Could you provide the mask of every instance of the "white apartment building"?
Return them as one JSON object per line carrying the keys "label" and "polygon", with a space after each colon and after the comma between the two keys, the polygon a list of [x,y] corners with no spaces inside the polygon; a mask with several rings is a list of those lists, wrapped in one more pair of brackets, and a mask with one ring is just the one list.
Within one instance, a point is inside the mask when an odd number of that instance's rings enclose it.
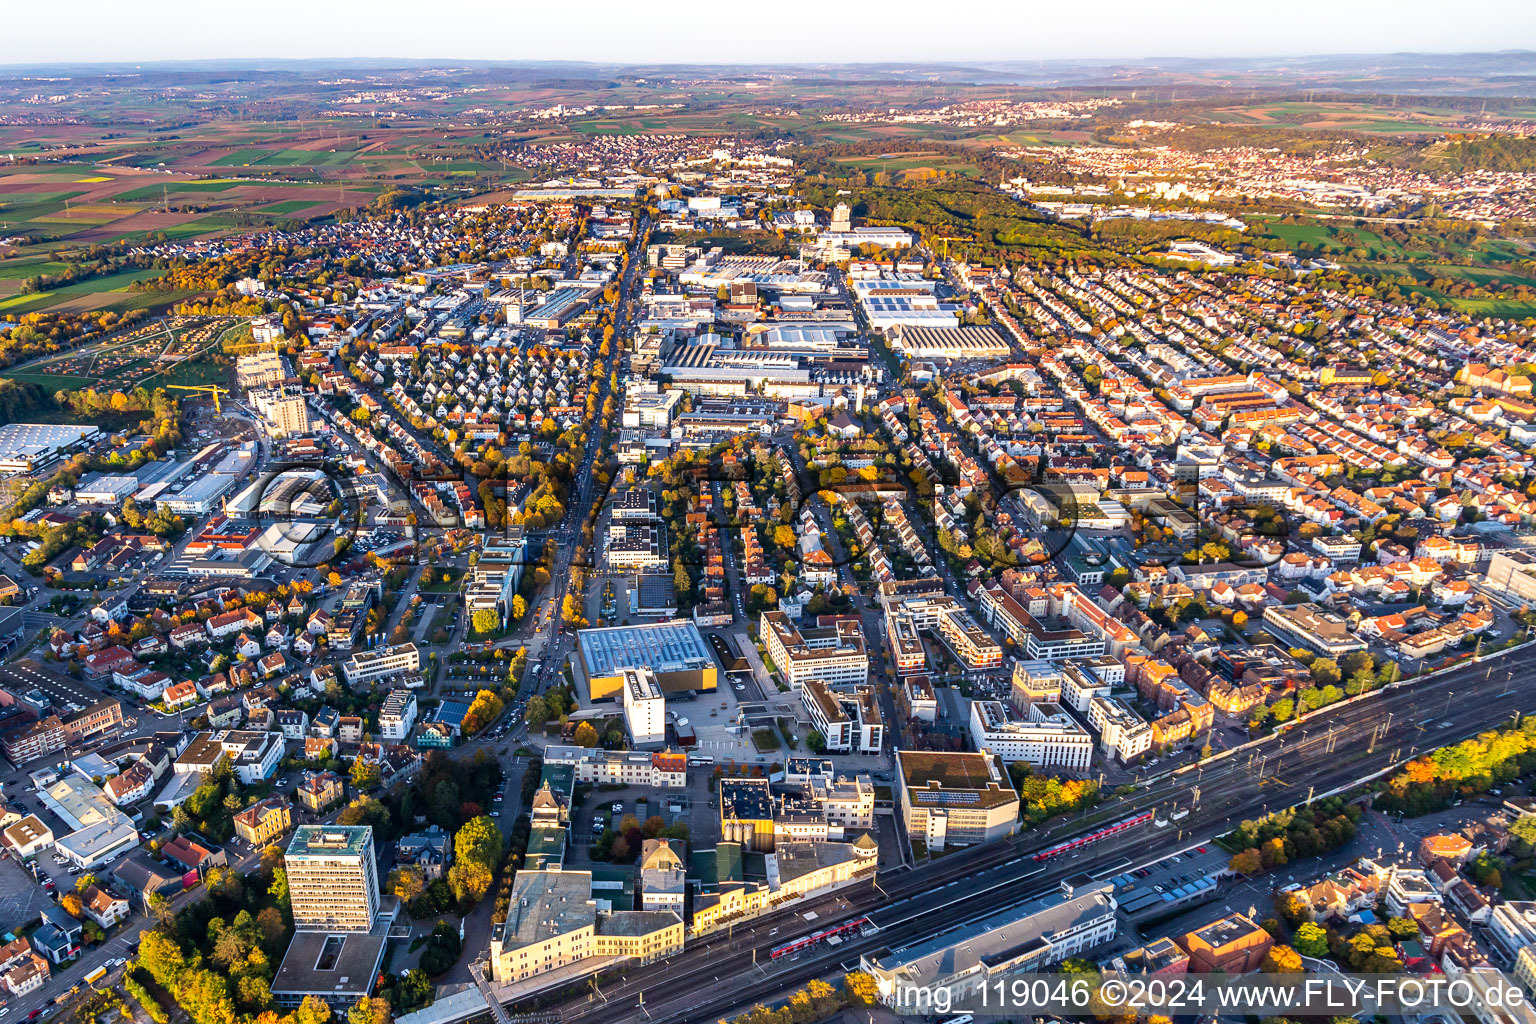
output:
{"label": "white apartment building", "polygon": [[307,434],[311,428],[306,400],[302,395],[285,395],[273,390],[259,390],[250,392],[251,405],[263,416],[265,429],[274,439]]}
{"label": "white apartment building", "polygon": [[565,745],[552,745],[544,749],[545,765],[564,764],[571,765],[575,773],[575,781],[582,784],[644,786],[660,788],[682,788],[686,786],[687,754],[681,751],[614,751]]}
{"label": "white apartment building", "polygon": [[372,928],[379,909],[379,887],[371,826],[303,825],[298,828],[286,852],[284,863],[288,878],[291,908],[296,929],[300,931],[367,932]]}
{"label": "white apartment building", "polygon": [[1090,725],[1100,733],[1100,747],[1107,756],[1118,757],[1122,763],[1127,763],[1150,749],[1152,741],[1152,728],[1118,698],[1096,696],[1089,703],[1088,713]]}
{"label": "white apartment building", "polygon": [[812,798],[824,812],[827,823],[849,829],[869,829],[874,827],[874,809],[875,797],[873,784],[870,776],[860,774],[852,780],[842,777],[830,782],[820,777],[813,778],[809,784]]}
{"label": "white apartment building", "polygon": [[383,647],[354,652],[342,665],[342,671],[349,685],[356,685],[403,674],[419,672],[421,663],[419,652],[414,642],[400,645]]}
{"label": "white apartment building", "polygon": [[866,685],[857,685],[849,689],[834,690],[818,679],[810,679],[801,684],[800,693],[814,728],[825,738],[827,751],[879,754],[883,743],[883,721],[873,689]]}
{"label": "white apartment building", "polygon": [[380,710],[379,717],[380,734],[382,739],[400,742],[406,740],[417,717],[417,701],[415,696],[410,690],[398,689],[390,691]]}
{"label": "white apartment building", "polygon": [[1523,948],[1536,942],[1536,901],[1508,901],[1492,908],[1488,924],[1489,931],[1508,956],[1514,957]]}
{"label": "white apartment building", "polygon": [[1079,713],[1088,713],[1093,699],[1101,697],[1108,698],[1114,688],[1110,682],[1101,678],[1095,673],[1075,663],[1068,663],[1063,666],[1060,682],[1061,702]]}
{"label": "white apartment building", "polygon": [[646,667],[622,669],[621,688],[625,721],[633,743],[637,747],[664,744],[666,736],[665,699],[654,672]]}
{"label": "white apartment building", "polygon": [[968,671],[982,671],[1002,666],[1003,650],[992,636],[981,626],[970,612],[959,606],[943,611],[939,617],[939,631],[951,648]]}
{"label": "white apartment building", "polygon": [[868,683],[869,661],[862,630],[857,620],[840,620],[832,627],[800,631],[782,611],[762,612],[759,629],[770,658],[787,684],[796,689],[806,681],[816,679],[830,685]]}
{"label": "white apartment building", "polygon": [[1024,718],[1015,717],[1003,702],[992,700],[971,701],[970,730],[972,742],[978,750],[988,750],[1002,758],[1005,763],[1023,761],[1036,766],[1086,771],[1092,762],[1093,738],[1057,705],[1040,702],[1031,703]]}

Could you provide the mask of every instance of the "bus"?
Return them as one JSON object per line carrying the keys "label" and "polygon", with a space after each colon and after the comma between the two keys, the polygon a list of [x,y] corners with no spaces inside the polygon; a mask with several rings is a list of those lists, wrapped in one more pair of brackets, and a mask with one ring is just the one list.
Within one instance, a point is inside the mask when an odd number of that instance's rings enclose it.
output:
{"label": "bus", "polygon": [[96,968],[88,974],[84,976],[83,981],[88,984],[90,984],[94,987],[95,983],[105,977],[107,973],[107,967],[103,965]]}

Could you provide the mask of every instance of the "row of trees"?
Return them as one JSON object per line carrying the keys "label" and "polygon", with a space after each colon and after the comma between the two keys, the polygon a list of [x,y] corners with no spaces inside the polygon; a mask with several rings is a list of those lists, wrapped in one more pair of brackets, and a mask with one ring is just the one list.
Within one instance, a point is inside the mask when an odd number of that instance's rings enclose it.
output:
{"label": "row of trees", "polygon": [[1386,811],[1417,815],[1448,807],[1453,799],[1475,796],[1536,769],[1536,719],[1528,717],[1497,731],[1486,732],[1458,744],[1441,748],[1412,760],[1388,780],[1377,798],[1377,806]]}

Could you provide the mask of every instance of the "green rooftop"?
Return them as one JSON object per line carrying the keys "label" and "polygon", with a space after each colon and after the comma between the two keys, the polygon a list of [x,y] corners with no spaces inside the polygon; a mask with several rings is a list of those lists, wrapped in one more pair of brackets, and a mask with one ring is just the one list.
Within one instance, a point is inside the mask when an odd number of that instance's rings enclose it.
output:
{"label": "green rooftop", "polygon": [[286,852],[286,856],[361,856],[371,840],[372,826],[304,825],[297,829]]}

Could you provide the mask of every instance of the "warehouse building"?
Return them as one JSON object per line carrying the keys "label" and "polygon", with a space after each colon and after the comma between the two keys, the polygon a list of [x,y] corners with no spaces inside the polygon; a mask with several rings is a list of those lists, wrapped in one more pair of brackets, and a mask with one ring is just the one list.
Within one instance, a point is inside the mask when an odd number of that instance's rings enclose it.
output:
{"label": "warehouse building", "polygon": [[645,665],[653,672],[662,693],[707,692],[715,690],[718,680],[718,669],[697,626],[686,619],[658,623],[579,630],[577,667],[589,701],[619,699],[626,669]]}

